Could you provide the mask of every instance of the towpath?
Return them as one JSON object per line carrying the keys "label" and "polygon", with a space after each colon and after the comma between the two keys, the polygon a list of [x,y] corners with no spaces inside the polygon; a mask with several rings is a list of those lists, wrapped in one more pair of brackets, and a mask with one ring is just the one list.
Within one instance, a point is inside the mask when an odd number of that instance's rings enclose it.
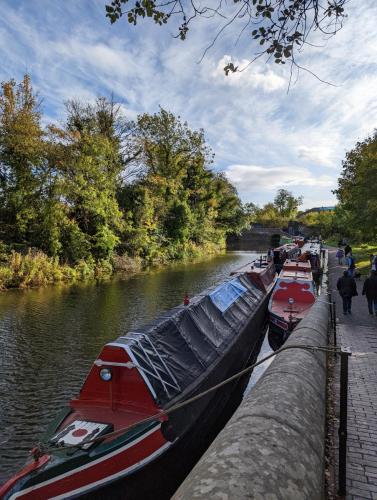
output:
{"label": "towpath", "polygon": [[369,315],[366,298],[361,295],[364,278],[356,280],[359,295],[353,298],[352,315],[343,315],[341,298],[336,290],[336,282],[346,268],[345,266],[339,266],[335,257],[336,250],[329,249],[329,283],[332,297],[336,302],[336,309],[338,321],[338,342],[344,348],[348,348],[352,354],[349,360],[348,424],[347,457],[347,499],[377,499],[377,317]]}

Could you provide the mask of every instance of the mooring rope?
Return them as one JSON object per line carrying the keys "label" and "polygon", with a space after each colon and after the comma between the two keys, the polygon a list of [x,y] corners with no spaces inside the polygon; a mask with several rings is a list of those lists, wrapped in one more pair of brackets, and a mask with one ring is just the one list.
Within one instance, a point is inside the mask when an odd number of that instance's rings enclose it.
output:
{"label": "mooring rope", "polygon": [[90,444],[110,438],[115,437],[128,431],[142,424],[149,423],[186,406],[198,400],[222,387],[254,369],[254,368],[284,351],[291,349],[302,349],[314,352],[317,351],[338,354],[341,352],[340,347],[318,346],[293,344],[293,345],[284,346],[230,377],[198,394],[188,399],[178,403],[165,410],[163,410],[153,415],[134,423],[101,436],[95,437],[82,443],[74,444],[65,444],[54,446],[47,446],[46,443],[39,443],[31,452],[36,461],[40,456],[49,452],[66,449],[79,448],[84,445]]}

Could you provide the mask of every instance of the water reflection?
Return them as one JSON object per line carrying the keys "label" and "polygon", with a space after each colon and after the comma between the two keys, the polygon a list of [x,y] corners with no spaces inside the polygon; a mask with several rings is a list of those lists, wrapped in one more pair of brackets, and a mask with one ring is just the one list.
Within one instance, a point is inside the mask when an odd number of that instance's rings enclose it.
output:
{"label": "water reflection", "polygon": [[151,320],[161,312],[180,303],[186,291],[191,296],[220,281],[232,270],[243,265],[258,255],[251,252],[230,252],[210,260],[193,263],[179,263],[163,269],[153,269],[129,278],[118,277],[108,282],[50,287],[36,290],[12,291],[0,295],[0,484],[24,463],[28,451],[36,442],[48,423],[79,389],[88,370],[103,344],[132,329]]}

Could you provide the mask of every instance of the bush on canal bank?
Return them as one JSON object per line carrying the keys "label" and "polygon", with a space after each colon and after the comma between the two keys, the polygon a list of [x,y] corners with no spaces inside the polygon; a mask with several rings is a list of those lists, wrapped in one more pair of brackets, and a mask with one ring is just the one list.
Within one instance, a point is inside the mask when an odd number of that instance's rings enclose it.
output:
{"label": "bush on canal bank", "polygon": [[18,252],[14,251],[4,259],[4,254],[0,268],[0,290],[4,290],[10,288],[24,288],[45,286],[49,284],[63,282],[70,282],[78,280],[85,280],[105,277],[113,274],[113,267],[112,263],[104,259],[95,262],[92,258],[85,261],[81,260],[74,266],[60,263],[58,257],[50,257],[41,251],[37,250],[29,249],[25,255]]}
{"label": "bush on canal bank", "polygon": [[78,281],[88,281],[94,279],[105,279],[116,273],[132,274],[150,265],[160,265],[165,264],[174,259],[190,259],[207,255],[219,254],[226,247],[221,245],[207,245],[204,249],[193,245],[187,248],[181,248],[179,253],[174,253],[173,257],[166,255],[157,259],[144,260],[139,257],[133,258],[126,255],[115,255],[108,259],[100,259],[96,261],[90,255],[86,260],[82,259],[74,265],[59,262],[58,257],[51,257],[36,249],[28,249],[26,255],[13,250],[9,253],[2,251],[3,247],[0,242],[0,291],[12,288],[24,288],[45,286],[56,283],[66,283]]}

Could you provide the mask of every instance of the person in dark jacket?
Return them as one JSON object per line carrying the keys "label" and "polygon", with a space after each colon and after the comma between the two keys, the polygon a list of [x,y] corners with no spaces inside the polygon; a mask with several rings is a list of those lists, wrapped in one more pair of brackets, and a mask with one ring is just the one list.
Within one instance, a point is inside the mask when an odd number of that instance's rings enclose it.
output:
{"label": "person in dark jacket", "polygon": [[343,302],[343,314],[351,314],[352,297],[358,295],[357,290],[357,286],[354,278],[348,275],[348,271],[344,271],[343,276],[338,279],[337,286],[338,291],[342,298]]}
{"label": "person in dark jacket", "polygon": [[349,253],[353,252],[352,251],[352,248],[347,244],[344,249],[345,257],[347,257]]}
{"label": "person in dark jacket", "polygon": [[373,309],[375,314],[377,317],[377,273],[373,270],[368,278],[365,280],[362,292],[362,295],[366,295],[367,300],[368,304],[369,313],[373,316]]}

